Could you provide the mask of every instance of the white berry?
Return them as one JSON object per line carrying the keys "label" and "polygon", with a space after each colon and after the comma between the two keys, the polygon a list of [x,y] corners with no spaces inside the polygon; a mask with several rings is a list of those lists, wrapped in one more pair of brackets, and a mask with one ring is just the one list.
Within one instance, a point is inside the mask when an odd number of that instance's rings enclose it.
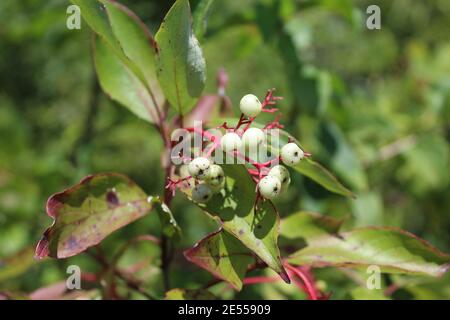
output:
{"label": "white berry", "polygon": [[262,130],[257,128],[249,128],[249,129],[245,131],[242,137],[242,140],[245,147],[252,150],[256,150],[256,149],[259,145],[265,141],[265,136]]}
{"label": "white berry", "polygon": [[227,152],[240,149],[242,146],[242,141],[238,134],[237,134],[233,132],[229,132],[224,135],[221,139],[221,148],[226,152]]}
{"label": "white berry", "polygon": [[209,171],[209,175],[206,180],[206,183],[211,186],[221,186],[223,183],[225,179],[224,180],[225,177],[224,172],[221,166],[215,164],[211,166]]}
{"label": "white berry", "polygon": [[188,171],[191,176],[197,179],[202,180],[206,179],[208,177],[211,165],[211,164],[210,160],[204,157],[197,157],[190,162],[188,166]]}
{"label": "white berry", "polygon": [[212,191],[214,195],[215,194],[220,193],[223,188],[224,188],[225,184],[225,179],[223,179],[221,183],[218,185],[212,185],[207,182],[206,182]]}
{"label": "white berry", "polygon": [[192,190],[192,199],[194,202],[201,203],[205,203],[209,201],[212,197],[213,193],[210,187],[206,184],[201,183],[195,186]]}
{"label": "white berry", "polygon": [[263,178],[262,178],[258,184],[258,188],[260,193],[264,198],[269,199],[273,199],[277,197],[280,194],[281,190],[281,184],[280,180],[276,177],[272,176],[267,176]]}
{"label": "white berry", "polygon": [[249,117],[255,117],[260,113],[262,109],[262,105],[258,98],[254,95],[252,94],[248,94],[244,96],[243,96],[241,100],[240,101],[240,109],[243,114]]}
{"label": "white berry", "polygon": [[281,165],[276,165],[269,171],[268,175],[276,177],[280,180],[283,191],[284,190],[288,187],[291,181],[289,170],[285,167]]}
{"label": "white berry", "polygon": [[284,145],[281,150],[281,159],[285,165],[294,165],[299,164],[300,160],[304,158],[304,152],[299,148],[297,144],[293,143],[289,143],[285,145]]}

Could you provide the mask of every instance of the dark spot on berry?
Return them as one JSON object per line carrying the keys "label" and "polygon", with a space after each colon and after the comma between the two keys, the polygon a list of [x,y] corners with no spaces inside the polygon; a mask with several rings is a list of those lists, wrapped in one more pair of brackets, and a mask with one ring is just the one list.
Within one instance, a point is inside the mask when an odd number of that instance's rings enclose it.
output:
{"label": "dark spot on berry", "polygon": [[198,173],[200,174],[198,175],[202,175],[204,172],[201,168]]}

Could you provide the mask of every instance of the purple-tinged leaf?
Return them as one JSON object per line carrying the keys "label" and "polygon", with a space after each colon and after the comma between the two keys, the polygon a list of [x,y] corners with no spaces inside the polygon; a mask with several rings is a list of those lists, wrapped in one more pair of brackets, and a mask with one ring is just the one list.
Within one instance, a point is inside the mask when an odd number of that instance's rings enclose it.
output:
{"label": "purple-tinged leaf", "polygon": [[51,227],[47,229],[38,244],[35,253],[36,257],[41,258],[47,257],[62,258],[73,256],[89,248],[98,244],[107,236],[114,231],[140,218],[150,212],[152,206],[147,200],[147,196],[140,187],[123,174],[107,173],[88,176],[78,184],[64,191],[51,196],[47,203],[47,213],[54,221]]}

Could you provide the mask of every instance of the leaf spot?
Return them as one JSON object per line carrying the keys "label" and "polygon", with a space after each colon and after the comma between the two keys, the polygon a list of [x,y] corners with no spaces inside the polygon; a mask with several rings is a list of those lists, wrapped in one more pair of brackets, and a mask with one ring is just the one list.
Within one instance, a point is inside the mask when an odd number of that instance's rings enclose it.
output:
{"label": "leaf spot", "polygon": [[113,206],[118,206],[120,204],[119,199],[116,192],[114,191],[108,191],[106,195],[106,200],[108,204],[108,205]]}

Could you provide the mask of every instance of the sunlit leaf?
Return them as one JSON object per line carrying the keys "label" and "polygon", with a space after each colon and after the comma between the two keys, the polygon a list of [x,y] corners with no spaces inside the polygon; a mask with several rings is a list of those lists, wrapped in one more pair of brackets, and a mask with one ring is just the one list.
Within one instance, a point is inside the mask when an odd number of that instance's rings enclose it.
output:
{"label": "sunlit leaf", "polygon": [[222,230],[219,230],[210,234],[201,240],[192,247],[184,252],[185,257],[190,261],[205,269],[217,277],[228,282],[237,290],[241,290],[242,286],[242,280],[246,273],[248,266],[254,259],[249,250],[239,241],[234,237]]}
{"label": "sunlit leaf", "polygon": [[64,191],[51,196],[47,203],[47,213],[54,221],[51,227],[46,230],[36,249],[36,257],[43,258],[48,256],[56,258],[64,258],[72,256],[100,243],[104,238],[114,231],[142,217],[150,212],[152,206],[147,200],[147,195],[135,183],[125,176],[113,173],[88,176],[78,184]]}
{"label": "sunlit leaf", "polygon": [[371,289],[373,290],[363,287],[357,287],[351,291],[352,298],[355,300],[391,300],[382,293],[385,292],[381,289]]}
{"label": "sunlit leaf", "polygon": [[119,43],[115,37],[110,26],[105,6],[100,2],[96,0],[71,0],[71,2],[79,7],[83,18],[92,30],[104,39],[104,40],[117,55],[124,58],[124,54],[121,48]]}
{"label": "sunlit leaf", "polygon": [[[148,86],[153,97],[160,106],[164,102],[156,75],[156,52],[157,48],[155,40],[148,29],[135,13],[130,10],[126,7],[116,2],[112,2],[108,0],[101,0],[105,5],[112,30],[114,34],[125,54],[140,70],[144,76]],[[152,108],[154,103],[152,98],[151,102]]]}
{"label": "sunlit leaf", "polygon": [[94,60],[97,73],[101,87],[110,97],[123,105],[140,118],[153,123],[158,117],[153,104],[151,96],[146,88],[142,83],[135,75],[106,45],[102,39],[98,38],[94,50]]}
{"label": "sunlit leaf", "polygon": [[326,169],[318,163],[310,159],[303,159],[301,162],[292,168],[319,184],[329,191],[345,196],[350,197],[356,197],[353,193],[345,187]]}
{"label": "sunlit leaf", "polygon": [[306,240],[320,236],[337,233],[343,222],[342,220],[312,212],[301,211],[288,216],[281,220],[280,235],[281,235],[289,239],[305,238]]}
{"label": "sunlit leaf", "polygon": [[326,235],[315,238],[309,242],[307,247],[298,251],[290,256],[288,260],[291,264],[308,265],[315,267],[324,267],[328,266],[339,267],[357,267],[364,268],[371,265],[376,265],[384,272],[396,273],[419,274],[434,276],[439,276],[445,273],[450,265],[450,255],[444,253],[433,247],[428,243],[408,232],[392,228],[385,228],[367,227],[342,233],[338,236],[334,235]]}
{"label": "sunlit leaf", "polygon": [[183,115],[190,111],[204,88],[206,76],[206,66],[202,51],[196,38],[192,31],[192,19],[188,0],[177,0],[165,17],[155,37],[158,45],[157,62],[157,70],[159,82],[166,97],[179,114]]}
{"label": "sunlit leaf", "polygon": [[217,194],[205,205],[199,205],[202,209],[219,222],[223,229],[231,234],[239,240],[256,255],[281,276],[285,281],[289,281],[281,261],[279,250],[277,245],[279,224],[279,216],[273,204],[268,200],[263,203],[259,203],[257,211],[255,213],[254,204],[256,196],[255,185],[244,165],[222,165],[226,178],[226,184],[221,194]]}
{"label": "sunlit leaf", "polygon": [[136,15],[122,5],[106,0],[73,0],[72,2],[80,7],[83,17],[87,23],[99,37],[94,54],[94,58],[99,79],[103,90],[113,99],[122,104],[139,117],[150,122],[154,122],[160,118],[155,107],[164,101],[156,77],[155,63],[156,45],[149,31]]}

